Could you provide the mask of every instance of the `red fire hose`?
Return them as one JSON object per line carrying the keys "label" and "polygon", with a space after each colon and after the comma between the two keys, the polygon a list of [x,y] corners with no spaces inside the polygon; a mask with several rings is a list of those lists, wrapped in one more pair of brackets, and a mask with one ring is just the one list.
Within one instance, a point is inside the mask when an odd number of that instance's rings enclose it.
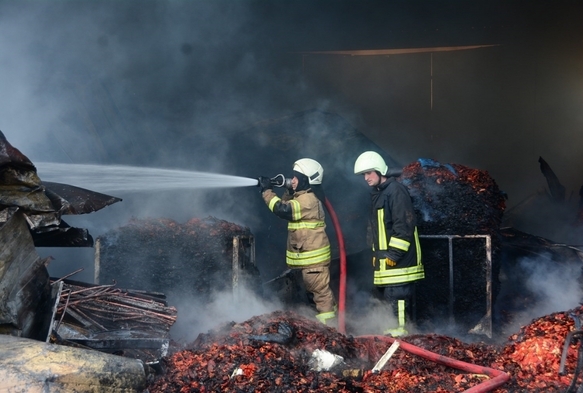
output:
{"label": "red fire hose", "polygon": [[341,229],[337,216],[328,198],[325,198],[325,205],[329,213],[335,229],[339,248],[340,258],[340,265],[338,311],[338,331],[343,334],[346,334],[345,323],[345,310],[346,288],[346,255],[343,235]]}
{"label": "red fire hose", "polygon": [[[464,393],[483,393],[488,392],[502,385],[510,379],[510,375],[502,371],[483,366],[476,365],[468,363],[437,354],[416,346],[400,340],[399,341],[399,347],[408,352],[434,362],[463,371],[470,373],[487,375],[492,378],[477,385],[464,391]],[[355,337],[358,339],[374,339],[384,341],[391,344],[397,339],[389,336],[366,335]]]}

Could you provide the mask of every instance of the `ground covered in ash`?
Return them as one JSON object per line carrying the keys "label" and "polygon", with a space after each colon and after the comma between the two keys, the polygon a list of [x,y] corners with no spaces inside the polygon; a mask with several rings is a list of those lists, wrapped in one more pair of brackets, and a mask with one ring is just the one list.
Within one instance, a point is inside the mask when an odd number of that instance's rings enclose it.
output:
{"label": "ground covered in ash", "polygon": [[[149,392],[406,392],[429,393],[462,392],[482,386],[492,379],[487,375],[467,372],[434,362],[399,348],[381,371],[374,374],[370,371],[391,344],[378,336],[351,337],[341,334],[334,329],[291,312],[278,311],[254,317],[244,322],[225,324],[205,334],[200,334],[195,341],[173,350],[163,361],[166,370],[149,384]],[[449,358],[502,371],[508,374],[509,380],[490,392],[499,393],[564,392],[570,384],[576,367],[578,350],[575,342],[569,346],[565,364],[566,375],[560,377],[559,370],[563,346],[568,333],[575,329],[575,322],[583,313],[582,307],[573,310],[556,313],[536,319],[509,337],[506,344],[497,346],[485,343],[466,343],[454,338],[433,334],[405,336],[402,341]],[[343,357],[343,361],[326,371],[315,371],[312,355],[317,348]]]}

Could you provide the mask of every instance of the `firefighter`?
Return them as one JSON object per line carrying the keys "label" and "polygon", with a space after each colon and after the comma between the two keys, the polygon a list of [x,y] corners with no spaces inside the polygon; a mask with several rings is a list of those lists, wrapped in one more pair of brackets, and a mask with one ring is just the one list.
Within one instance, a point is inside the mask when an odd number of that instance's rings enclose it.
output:
{"label": "firefighter", "polygon": [[369,229],[373,248],[374,284],[382,299],[389,303],[398,321],[398,325],[385,330],[383,334],[389,334],[396,337],[408,334],[406,327],[409,320],[414,314],[415,283],[424,278],[424,268],[421,258],[421,252],[416,224],[416,218],[411,198],[407,188],[388,173],[388,168],[385,161],[378,153],[371,151],[366,151],[357,158],[354,165],[354,173],[363,175],[364,179],[371,188],[371,211]]}
{"label": "firefighter", "polygon": [[273,190],[270,178],[266,177],[259,177],[262,196],[269,209],[277,216],[288,221],[288,232],[286,258],[288,268],[301,270],[303,282],[308,293],[312,295],[318,313],[315,317],[324,324],[332,324],[336,316],[337,307],[335,298],[330,286],[330,272],[329,267],[331,259],[330,243],[326,233],[325,216],[323,205],[324,196],[321,187],[324,171],[321,165],[315,160],[308,158],[303,158],[296,161],[293,166],[293,177],[291,181],[291,188],[285,191],[281,198],[277,196]]}

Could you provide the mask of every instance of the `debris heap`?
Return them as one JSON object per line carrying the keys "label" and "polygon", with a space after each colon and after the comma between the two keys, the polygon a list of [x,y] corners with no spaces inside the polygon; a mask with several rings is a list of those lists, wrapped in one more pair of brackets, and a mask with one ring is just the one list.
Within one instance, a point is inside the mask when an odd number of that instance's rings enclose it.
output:
{"label": "debris heap", "polygon": [[[418,316],[420,320],[436,320],[439,315],[450,315],[452,309],[457,323],[467,330],[475,326],[488,311],[486,295],[488,272],[486,267],[487,251],[485,238],[466,238],[474,235],[490,235],[492,243],[491,285],[493,300],[499,290],[498,274],[500,269],[498,232],[505,207],[505,197],[492,177],[485,171],[471,168],[457,164],[442,164],[429,159],[421,159],[405,167],[399,179],[409,189],[417,216],[419,233],[422,237],[422,252],[426,270],[426,280],[419,286],[417,296]],[[449,238],[442,236],[467,236],[463,238],[455,238],[451,240],[453,255],[453,274],[450,270]],[[443,238],[423,238],[423,236],[432,237],[437,235]],[[454,299],[451,299],[450,292],[453,291]]]}
{"label": "debris heap", "polygon": [[114,285],[94,285],[68,280],[53,282],[53,285],[62,284],[53,321],[50,340],[56,343],[72,346],[83,346],[127,357],[138,358],[147,362],[156,361],[167,354],[169,342],[169,331],[177,318],[177,308],[168,305],[163,294],[118,288]]}
{"label": "debris heap", "polygon": [[[138,288],[170,294],[180,293],[181,297],[191,296],[204,300],[215,290],[219,291],[228,289],[232,287],[234,237],[252,238],[249,228],[212,217],[203,219],[194,218],[183,224],[166,218],[133,219],[125,226],[110,231],[99,237],[99,283],[117,282],[119,286],[126,288]],[[239,252],[242,263],[241,270],[250,280],[258,278],[258,272],[249,253]]]}
{"label": "debris heap", "polygon": [[501,351],[500,355],[493,366],[502,368],[511,375],[511,379],[500,392],[506,393],[523,392],[564,392],[572,381],[573,377],[581,351],[576,342],[568,343],[565,361],[565,375],[559,375],[562,354],[567,336],[571,332],[575,330],[583,315],[583,306],[567,312],[557,312],[534,320],[528,325],[522,327],[518,333],[511,335],[508,342]]}
{"label": "debris heap", "polygon": [[[200,334],[197,339],[164,359],[166,372],[150,383],[149,393],[164,392],[349,392],[462,392],[488,382],[489,376],[478,373],[469,373],[427,360],[401,349],[397,350],[389,361],[377,375],[369,371],[389,347],[387,341],[377,336],[347,337],[330,328],[292,313],[279,311],[255,317],[241,323],[229,323],[205,334]],[[559,376],[559,365],[565,336],[573,327],[572,315],[581,315],[583,309],[579,308],[570,312],[557,313],[537,319],[513,336],[504,347],[481,343],[467,344],[457,339],[433,334],[405,336],[402,341],[437,354],[464,362],[503,371],[511,376],[508,382],[491,391],[495,393],[562,392],[569,386],[577,361],[576,345],[569,346],[566,361],[566,376]],[[342,357],[343,361],[330,369],[317,371],[313,368],[312,356],[316,349],[324,350]]]}

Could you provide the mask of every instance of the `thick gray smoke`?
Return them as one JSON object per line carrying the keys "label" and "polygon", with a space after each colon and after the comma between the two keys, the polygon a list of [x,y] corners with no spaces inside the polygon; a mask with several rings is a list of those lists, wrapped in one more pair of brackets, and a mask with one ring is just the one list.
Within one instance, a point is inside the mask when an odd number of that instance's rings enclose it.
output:
{"label": "thick gray smoke", "polygon": [[[323,112],[337,112],[402,166],[422,157],[488,170],[508,197],[509,208],[547,187],[536,160],[543,155],[566,187],[569,199],[559,214],[536,216],[541,211],[554,212],[546,202],[520,209],[522,215],[509,223],[562,243],[583,244],[581,231],[572,226],[583,176],[580,151],[583,144],[583,75],[580,71],[582,31],[577,9],[535,7],[519,12],[511,7],[462,8],[389,4],[383,13],[376,4],[309,2],[203,1],[1,1],[0,8],[0,128],[10,142],[34,162],[143,166],[245,176],[273,175],[289,169],[294,162],[274,162],[261,153],[251,158],[264,173],[246,173],[233,157],[248,154],[230,142],[259,122],[315,108]],[[88,216],[65,217],[70,225],[87,228],[94,237],[126,223],[131,217],[167,217],[183,223],[192,217],[212,215],[260,231],[264,223],[258,212],[262,207],[256,188],[224,189],[217,191],[163,191],[114,193],[124,201]],[[344,141],[331,135],[324,144],[311,144],[324,125],[315,121],[304,130],[309,137],[293,143],[282,137],[270,142],[289,146],[296,159],[326,151],[334,165],[327,173],[350,173],[354,157],[346,153]],[[478,44],[501,44],[489,49],[374,57],[301,55],[301,51],[439,47]],[[41,254],[55,256],[50,273],[61,276],[82,266],[87,269],[76,279],[92,280],[92,250],[42,249]],[[368,200],[360,198],[366,187],[353,178],[332,199],[365,206]],[[263,241],[283,246],[285,231],[275,219]],[[359,241],[358,228],[344,228],[348,240]],[[284,266],[265,266],[266,279]],[[553,15],[553,25],[541,23],[543,15]]]}

